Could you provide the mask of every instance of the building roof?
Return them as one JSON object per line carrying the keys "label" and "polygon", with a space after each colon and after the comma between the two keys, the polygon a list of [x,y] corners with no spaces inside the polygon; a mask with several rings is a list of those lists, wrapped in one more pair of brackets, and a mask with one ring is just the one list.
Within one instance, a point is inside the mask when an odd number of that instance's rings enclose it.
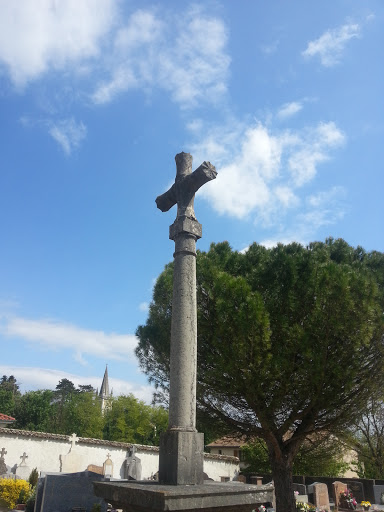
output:
{"label": "building roof", "polygon": [[17,420],[14,418],[8,415],[1,413],[0,414],[0,423],[11,423]]}
{"label": "building roof", "polygon": [[245,438],[247,437],[243,435],[239,435],[233,434],[235,435],[228,435],[216,440],[213,442],[205,446],[211,448],[215,447],[219,448],[228,447],[235,448],[239,448],[243,446],[249,442],[249,439]]}

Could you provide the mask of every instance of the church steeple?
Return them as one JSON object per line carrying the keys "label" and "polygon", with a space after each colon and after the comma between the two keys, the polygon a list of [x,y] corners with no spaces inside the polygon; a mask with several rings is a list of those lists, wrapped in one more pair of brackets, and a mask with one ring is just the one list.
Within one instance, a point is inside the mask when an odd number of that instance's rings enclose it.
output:
{"label": "church steeple", "polygon": [[108,370],[107,364],[106,367],[102,383],[99,394],[99,398],[101,399],[101,410],[103,415],[104,413],[106,408],[108,408],[109,404],[109,400],[111,396],[109,389]]}

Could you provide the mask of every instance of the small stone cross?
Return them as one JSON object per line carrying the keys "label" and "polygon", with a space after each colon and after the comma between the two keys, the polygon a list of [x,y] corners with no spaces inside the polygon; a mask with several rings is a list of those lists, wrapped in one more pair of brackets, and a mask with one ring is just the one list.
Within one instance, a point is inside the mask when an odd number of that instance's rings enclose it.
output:
{"label": "small stone cross", "polygon": [[8,453],[7,452],[4,447],[3,447],[1,451],[0,456],[3,460],[4,459],[4,455]]}
{"label": "small stone cross", "polygon": [[21,465],[26,465],[25,459],[29,457],[25,454],[27,453],[25,451],[22,456],[19,457],[22,459],[20,466]]}
{"label": "small stone cross", "polygon": [[78,439],[75,433],[73,433],[68,439],[71,443],[71,450],[75,447],[75,443],[79,440]]}

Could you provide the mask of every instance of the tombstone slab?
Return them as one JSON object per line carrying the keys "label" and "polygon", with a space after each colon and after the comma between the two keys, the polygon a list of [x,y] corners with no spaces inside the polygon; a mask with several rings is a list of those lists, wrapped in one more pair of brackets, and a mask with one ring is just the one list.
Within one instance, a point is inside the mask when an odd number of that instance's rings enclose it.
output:
{"label": "tombstone slab", "polygon": [[297,491],[299,494],[300,495],[306,495],[307,493],[307,489],[306,485],[298,483],[292,483],[293,491]]}
{"label": "tombstone slab", "polygon": [[317,483],[313,484],[313,504],[318,508],[322,510],[326,510],[330,512],[330,504],[329,499],[328,488],[326,484],[324,483]]}
{"label": "tombstone slab", "polygon": [[[87,471],[69,474],[48,474],[39,480],[35,510],[35,512],[71,512],[75,508],[91,510],[95,503],[100,504],[102,512],[106,512],[106,503],[102,500],[94,495],[93,488],[93,482],[103,480],[103,476]],[[39,509],[36,507],[40,505]]]}
{"label": "tombstone slab", "polygon": [[384,504],[384,485],[374,485],[373,487],[375,502],[375,504]]}
{"label": "tombstone slab", "polygon": [[347,484],[344,483],[339,481],[335,481],[334,483],[333,481],[333,492],[334,498],[335,508],[339,508],[340,506],[340,494],[346,490],[347,490]]}
{"label": "tombstone slab", "polygon": [[365,501],[365,497],[364,488],[362,482],[356,481],[349,481],[348,480],[347,485],[350,490],[358,503],[361,503],[361,501]]}
{"label": "tombstone slab", "polygon": [[129,451],[127,457],[124,462],[124,478],[128,480],[141,480],[142,468],[141,459],[136,455],[135,451],[137,450],[133,446]]}
{"label": "tombstone slab", "polygon": [[113,463],[110,457],[110,453],[109,455],[108,453],[106,461],[103,464],[103,475],[110,478],[113,477]]}

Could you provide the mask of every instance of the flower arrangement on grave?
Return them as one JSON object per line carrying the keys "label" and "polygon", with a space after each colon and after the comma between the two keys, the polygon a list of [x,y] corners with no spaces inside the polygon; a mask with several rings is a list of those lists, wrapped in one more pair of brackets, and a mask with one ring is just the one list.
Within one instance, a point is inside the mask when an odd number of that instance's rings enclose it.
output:
{"label": "flower arrangement on grave", "polygon": [[368,501],[362,501],[360,505],[364,508],[364,510],[368,511],[371,506],[371,503]]}
{"label": "flower arrangement on grave", "polygon": [[266,507],[264,505],[260,505],[257,509],[256,507],[256,512],[266,512]]}
{"label": "flower arrangement on grave", "polygon": [[340,505],[342,508],[346,508],[354,510],[356,509],[357,503],[356,499],[354,498],[352,493],[349,489],[345,489],[347,490],[341,492],[340,495]]}
{"label": "flower arrangement on grave", "polygon": [[315,506],[311,504],[298,501],[296,503],[296,510],[299,512],[314,512],[316,511],[316,507]]}

